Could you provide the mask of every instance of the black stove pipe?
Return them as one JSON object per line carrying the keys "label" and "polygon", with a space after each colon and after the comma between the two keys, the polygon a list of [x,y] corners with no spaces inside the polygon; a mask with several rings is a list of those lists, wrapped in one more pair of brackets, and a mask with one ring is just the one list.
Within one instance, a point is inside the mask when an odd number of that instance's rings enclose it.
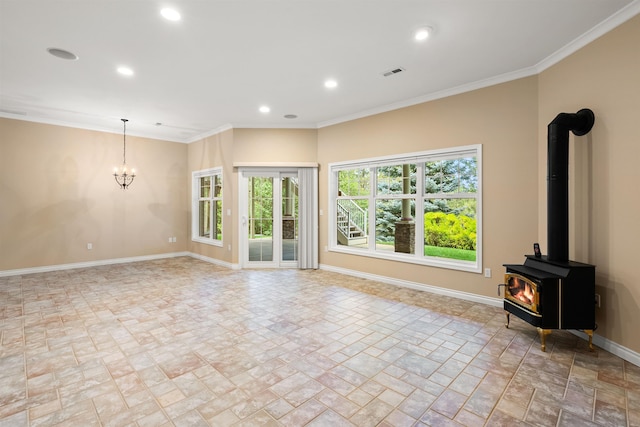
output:
{"label": "black stove pipe", "polygon": [[595,119],[594,113],[589,109],[582,109],[575,113],[560,113],[548,126],[548,181],[547,194],[548,248],[548,259],[552,261],[568,261],[569,245],[568,227],[569,209],[568,183],[569,143],[569,130],[577,136],[585,135],[592,129]]}

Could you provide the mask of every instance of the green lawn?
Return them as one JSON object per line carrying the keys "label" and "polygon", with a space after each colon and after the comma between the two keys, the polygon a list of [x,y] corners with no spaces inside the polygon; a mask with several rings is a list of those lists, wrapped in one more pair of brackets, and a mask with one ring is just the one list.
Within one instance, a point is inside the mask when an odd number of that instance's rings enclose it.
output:
{"label": "green lawn", "polygon": [[430,246],[425,245],[424,250],[424,255],[429,256],[447,258],[466,261],[476,261],[476,252],[473,250],[467,250],[451,248],[442,247]]}
{"label": "green lawn", "polygon": [[[473,250],[467,250],[443,247],[432,246],[424,245],[424,255],[428,256],[446,258],[465,261],[476,261],[476,252]],[[378,241],[376,244],[378,249],[384,249],[388,248],[390,252],[394,250],[394,245],[391,243]]]}

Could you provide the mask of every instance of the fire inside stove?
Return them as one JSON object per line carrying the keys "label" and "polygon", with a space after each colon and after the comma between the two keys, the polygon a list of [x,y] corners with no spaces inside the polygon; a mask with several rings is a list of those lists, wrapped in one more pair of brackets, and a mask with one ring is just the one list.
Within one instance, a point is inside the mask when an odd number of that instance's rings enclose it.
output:
{"label": "fire inside stove", "polygon": [[536,283],[520,275],[512,273],[505,274],[505,283],[507,291],[505,294],[506,298],[526,307],[534,312],[538,313],[539,295]]}

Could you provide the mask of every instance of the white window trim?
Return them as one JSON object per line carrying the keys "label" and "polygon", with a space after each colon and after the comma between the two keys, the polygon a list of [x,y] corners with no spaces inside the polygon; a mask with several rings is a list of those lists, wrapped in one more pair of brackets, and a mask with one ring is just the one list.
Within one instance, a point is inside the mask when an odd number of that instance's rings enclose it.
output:
{"label": "white window trim", "polygon": [[[482,210],[482,144],[464,146],[420,152],[332,163],[328,165],[328,193],[329,198],[328,209],[328,233],[329,251],[334,252],[396,261],[477,273],[482,273],[482,241]],[[386,253],[375,250],[375,237],[369,241],[369,248],[352,248],[337,244],[336,204],[337,196],[337,175],[340,170],[423,162],[435,160],[444,160],[450,158],[456,158],[465,153],[475,155],[477,162],[478,188],[476,193],[476,258],[474,262],[424,256],[423,254],[405,254],[393,252]],[[418,179],[416,195],[416,212],[421,212],[424,200],[422,179]],[[369,198],[369,206],[375,206],[376,195],[374,194],[375,184],[375,177],[371,176],[372,182]],[[369,235],[372,236],[371,230],[375,230],[375,215],[369,215]],[[416,227],[416,242],[422,241],[424,232],[423,227]],[[389,195],[385,198],[403,197]],[[434,194],[432,198],[437,198],[438,194]],[[451,199],[451,194],[446,196]]]}
{"label": "white window trim", "polygon": [[[221,240],[199,236],[199,217],[200,185],[199,181],[201,177],[219,175],[222,179],[223,167],[215,167],[207,169],[192,172],[192,197],[191,238],[192,241],[220,247],[223,247],[223,240]],[[224,180],[222,180],[223,190],[223,198],[224,196]],[[224,214],[221,219],[224,227]],[[224,212],[224,208],[223,206],[222,212]],[[212,230],[212,235],[214,234]]]}

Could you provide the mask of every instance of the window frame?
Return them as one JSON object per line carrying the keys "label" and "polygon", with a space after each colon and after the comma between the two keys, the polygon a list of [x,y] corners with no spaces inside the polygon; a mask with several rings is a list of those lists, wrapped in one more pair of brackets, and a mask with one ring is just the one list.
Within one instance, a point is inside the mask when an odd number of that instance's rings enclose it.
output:
{"label": "window frame", "polygon": [[[328,251],[363,256],[477,273],[482,273],[482,169],[482,143],[449,148],[379,157],[329,163],[328,168],[328,215]],[[424,225],[424,208],[425,200],[434,198],[450,200],[464,198],[476,199],[476,261],[465,261],[424,255],[424,250],[417,249],[424,246]],[[338,244],[337,206],[338,200],[346,196],[338,195],[338,174],[340,170],[369,169],[369,196],[356,196],[351,198],[362,197],[368,199],[368,245],[364,247],[353,247]],[[415,254],[376,250],[376,203],[382,199],[397,199],[409,198],[415,202]],[[475,193],[465,193],[432,194],[426,193],[424,163],[432,161],[456,159],[466,157],[476,157],[476,166],[477,188]],[[376,182],[377,174],[377,167],[402,165],[403,164],[416,164],[416,192],[411,194],[378,194]]]}
{"label": "window frame", "polygon": [[[224,192],[223,167],[215,167],[207,169],[192,172],[192,207],[191,230],[191,241],[202,243],[210,245],[222,247],[224,235],[223,231],[224,225],[224,213],[223,200]],[[212,211],[216,202],[220,203],[221,239],[214,238],[216,224],[211,224],[211,237],[199,236],[200,214],[200,202],[209,200]],[[200,197],[200,180],[204,177],[211,177],[212,186],[214,185],[216,177],[219,177],[219,181],[222,187],[220,192],[221,196],[214,196],[215,192],[212,187],[209,197]],[[215,216],[211,215],[212,221]]]}

